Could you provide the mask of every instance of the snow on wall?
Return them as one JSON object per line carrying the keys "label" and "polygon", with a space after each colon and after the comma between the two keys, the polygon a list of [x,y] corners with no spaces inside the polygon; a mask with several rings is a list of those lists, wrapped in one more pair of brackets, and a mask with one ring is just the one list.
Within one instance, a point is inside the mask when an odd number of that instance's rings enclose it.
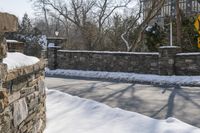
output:
{"label": "snow on wall", "polygon": [[128,52],[114,51],[94,51],[80,50],[58,50],[61,52],[78,53],[90,53],[105,54],[129,54],[127,55],[132,54],[141,55],[139,54],[144,55],[159,55],[159,53],[157,52]]}
{"label": "snow on wall", "polygon": [[162,47],[158,47],[162,49],[163,48],[180,48],[177,46],[160,46]]}
{"label": "snow on wall", "polygon": [[7,64],[8,68],[8,70],[11,70],[16,68],[20,68],[20,67],[32,65],[37,63],[38,61],[39,63],[39,59],[35,57],[29,56],[27,56],[21,53],[16,52],[12,53],[8,52],[7,55],[7,57],[3,59],[3,63]]}
{"label": "snow on wall", "polygon": [[191,53],[180,53],[176,55],[178,56],[185,56],[196,55],[200,55],[200,52],[195,52]]}
{"label": "snow on wall", "polygon": [[18,43],[20,41],[14,40],[6,40],[7,43]]}

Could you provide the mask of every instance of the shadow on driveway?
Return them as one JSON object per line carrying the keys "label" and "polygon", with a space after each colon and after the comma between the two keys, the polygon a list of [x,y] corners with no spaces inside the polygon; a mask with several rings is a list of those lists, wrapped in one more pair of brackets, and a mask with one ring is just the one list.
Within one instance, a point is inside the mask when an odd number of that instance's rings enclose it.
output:
{"label": "shadow on driveway", "polygon": [[137,112],[154,118],[160,119],[164,119],[170,117],[175,117],[185,122],[195,126],[200,127],[200,87],[188,87],[180,86],[174,85],[176,86],[171,86],[163,85],[165,86],[153,85],[147,85],[130,83],[126,83],[108,82],[96,80],[69,79],[65,78],[59,78],[47,77],[46,79],[47,87],[50,89],[54,89],[59,90],[66,93],[84,98],[95,100],[106,104],[110,106],[125,109],[125,110]]}

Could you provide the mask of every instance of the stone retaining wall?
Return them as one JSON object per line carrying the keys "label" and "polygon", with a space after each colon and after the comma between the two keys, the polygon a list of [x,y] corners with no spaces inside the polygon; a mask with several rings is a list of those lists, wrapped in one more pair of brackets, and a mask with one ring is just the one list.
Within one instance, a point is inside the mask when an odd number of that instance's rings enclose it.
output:
{"label": "stone retaining wall", "polygon": [[57,67],[63,69],[70,69],[87,70],[102,71],[123,72],[127,72],[148,73],[152,73],[157,74],[158,70],[158,54],[156,53],[139,53],[141,54],[135,53],[129,53],[123,52],[125,53],[113,52],[99,52],[79,51],[73,51],[59,50],[57,56]]}
{"label": "stone retaining wall", "polygon": [[0,133],[42,133],[45,127],[46,118],[45,111],[45,100],[46,96],[45,92],[44,75],[44,70],[45,66],[43,62],[44,61],[41,61],[34,65],[21,68],[10,71],[4,75],[3,82],[3,88],[0,92]]}
{"label": "stone retaining wall", "polygon": [[177,75],[200,75],[200,53],[181,53],[176,55],[176,59],[175,66],[176,70],[175,70]]}
{"label": "stone retaining wall", "polygon": [[96,51],[85,51],[63,50],[59,50],[60,48],[53,47],[48,49],[48,67],[51,69],[64,69],[83,70],[98,71],[121,72],[130,72],[148,74],[171,75],[200,75],[200,53],[181,53],[181,48],[174,46],[165,46],[159,48],[159,53],[126,52],[110,52],[102,51],[104,52]]}
{"label": "stone retaining wall", "polygon": [[36,64],[8,71],[7,65],[3,63],[3,58],[5,58],[7,54],[7,45],[6,40],[4,36],[5,32],[14,32],[17,30],[18,24],[17,18],[13,15],[6,13],[0,13],[0,133],[42,133],[45,127],[46,120],[45,109],[45,100],[46,96],[45,92],[44,75],[44,70],[45,66],[44,61],[41,61]]}

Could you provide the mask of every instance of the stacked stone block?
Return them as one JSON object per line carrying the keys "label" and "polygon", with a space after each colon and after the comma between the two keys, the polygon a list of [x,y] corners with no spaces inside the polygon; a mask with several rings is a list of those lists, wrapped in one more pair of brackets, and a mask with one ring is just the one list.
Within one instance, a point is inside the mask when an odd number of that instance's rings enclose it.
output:
{"label": "stacked stone block", "polygon": [[200,75],[200,53],[181,53],[176,55],[176,60],[175,64],[176,72],[177,75]]}
{"label": "stacked stone block", "polygon": [[[114,52],[86,51],[75,51],[59,50],[57,53],[57,68],[62,69],[66,69],[87,70],[100,71],[121,72],[131,72],[142,73],[157,74],[158,70],[158,53],[139,53],[141,54],[135,53],[130,53],[126,52],[122,53],[118,52]],[[51,63],[51,62],[52,61],[48,62]]]}
{"label": "stacked stone block", "polygon": [[181,48],[174,46],[165,46],[159,48],[159,53],[155,53],[129,52],[110,52],[102,51],[104,52],[98,51],[87,51],[65,50],[60,50],[57,48],[50,48],[48,55],[48,65],[50,69],[66,69],[83,70],[98,71],[121,72],[130,72],[148,74],[171,75],[200,75],[200,53],[196,52],[197,53],[181,53]]}
{"label": "stacked stone block", "polygon": [[57,55],[58,50],[62,47],[56,46],[52,47],[49,47],[47,50],[47,56],[49,64],[48,62],[48,68],[51,69],[56,69],[58,65],[58,63],[59,63],[57,59],[58,53]]}
{"label": "stacked stone block", "polygon": [[166,46],[164,47],[160,47],[159,50],[159,74],[162,75],[174,75],[176,74],[175,69],[175,60],[176,54],[181,52],[181,48],[180,47],[172,46]]}
{"label": "stacked stone block", "polygon": [[3,86],[2,86],[4,91],[1,91],[0,96],[1,101],[0,106],[0,122],[0,132],[3,133],[42,133],[45,127],[46,116],[45,111],[45,100],[46,96],[45,92],[44,75],[44,70],[45,66],[43,62],[44,61],[41,61],[37,63],[37,64],[13,70],[8,72],[3,80]]}
{"label": "stacked stone block", "polygon": [[38,62],[38,63],[33,65],[20,68],[9,71],[7,69],[7,65],[2,63],[3,60],[6,56],[7,49],[6,42],[4,36],[4,32],[12,32],[16,31],[18,26],[16,17],[12,15],[5,13],[0,13],[0,133],[42,133],[45,127],[45,97],[46,99],[44,80],[44,70],[45,66],[43,61]]}

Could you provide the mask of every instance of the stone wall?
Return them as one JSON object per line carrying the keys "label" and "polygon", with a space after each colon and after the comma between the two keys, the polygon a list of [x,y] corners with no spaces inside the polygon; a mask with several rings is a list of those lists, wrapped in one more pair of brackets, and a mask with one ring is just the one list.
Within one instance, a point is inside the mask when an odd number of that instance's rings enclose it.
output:
{"label": "stone wall", "polygon": [[12,43],[12,40],[7,40],[7,45],[9,53],[10,52],[17,52],[24,53],[25,45],[23,42],[17,42],[19,41],[14,42],[14,40]]}
{"label": "stone wall", "polygon": [[133,53],[123,52],[124,53],[116,52],[106,52],[92,51],[94,52],[88,51],[75,51],[59,50],[57,54],[57,68],[64,69],[70,69],[87,70],[102,71],[123,72],[130,72],[143,73],[158,74],[158,53],[137,53],[131,52]]}
{"label": "stone wall", "polygon": [[109,52],[103,51],[105,52],[95,51],[84,51],[62,50],[58,50],[61,48],[50,48],[48,54],[48,67],[51,69],[65,69],[84,70],[99,71],[122,72],[130,72],[148,74],[171,75],[200,75],[200,53],[181,53],[181,48],[174,46],[165,46],[159,48],[159,53],[153,53],[131,52]]}
{"label": "stone wall", "polygon": [[12,32],[16,31],[18,26],[16,17],[10,14],[6,13],[0,13],[0,133],[42,133],[45,127],[45,122],[46,117],[45,112],[45,100],[46,96],[45,92],[44,75],[44,70],[45,66],[44,61],[41,61],[36,64],[8,71],[7,65],[3,63],[3,58],[5,58],[7,54],[7,46],[6,41],[4,36],[5,32]]}
{"label": "stone wall", "polygon": [[3,82],[3,88],[0,92],[0,133],[42,133],[45,127],[45,121],[46,117],[45,112],[45,100],[46,96],[45,93],[44,74],[44,70],[45,66],[42,60],[40,62],[34,65],[21,68],[10,71],[4,75]]}
{"label": "stone wall", "polygon": [[43,52],[44,54],[42,55],[46,54],[46,55],[48,59],[48,62],[51,62],[47,64],[49,65],[47,66],[51,69],[58,68],[58,59],[59,61],[58,57],[57,59],[58,53],[57,54],[58,50],[62,47],[56,46],[52,47],[49,47],[47,51],[47,52],[44,53],[44,51]]}
{"label": "stone wall", "polygon": [[175,65],[176,70],[175,70],[177,75],[200,75],[200,53],[180,53],[176,55],[176,59],[174,60],[176,60]]}
{"label": "stone wall", "polygon": [[176,54],[181,52],[181,51],[180,47],[172,46],[162,46],[164,47],[160,47],[159,50],[159,74],[162,75],[176,75],[175,66],[175,65],[176,59],[175,61]]}

